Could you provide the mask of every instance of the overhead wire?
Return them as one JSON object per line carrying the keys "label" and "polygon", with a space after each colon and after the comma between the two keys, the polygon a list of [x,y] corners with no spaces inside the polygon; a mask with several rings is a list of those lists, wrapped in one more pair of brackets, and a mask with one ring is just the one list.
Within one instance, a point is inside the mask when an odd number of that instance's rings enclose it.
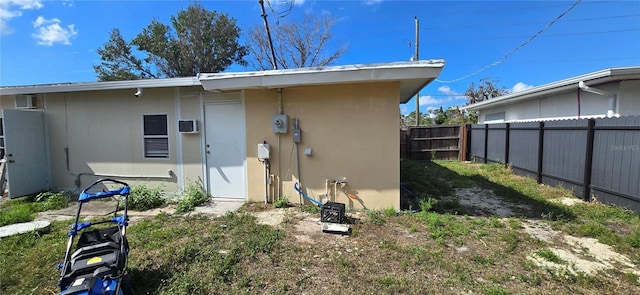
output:
{"label": "overhead wire", "polygon": [[530,37],[530,38],[504,55],[500,60],[493,62],[469,74],[463,76],[456,79],[450,80],[442,80],[436,79],[435,81],[442,83],[452,83],[460,81],[476,75],[484,71],[485,70],[498,65],[505,61],[507,58],[531,42],[537,37],[552,26],[564,16],[576,7],[582,0],[577,0],[566,10],[558,16],[543,28]]}

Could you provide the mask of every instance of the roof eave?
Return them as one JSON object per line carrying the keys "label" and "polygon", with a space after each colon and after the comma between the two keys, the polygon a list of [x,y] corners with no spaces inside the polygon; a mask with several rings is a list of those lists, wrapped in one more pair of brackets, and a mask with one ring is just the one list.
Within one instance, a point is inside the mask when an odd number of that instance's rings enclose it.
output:
{"label": "roof eave", "polygon": [[144,88],[178,87],[197,86],[201,86],[200,81],[195,77],[184,77],[182,78],[150,79],[144,80],[111,81],[103,82],[69,83],[47,84],[38,85],[18,86],[0,87],[0,95],[13,95],[26,94],[49,93],[72,92],[85,91],[109,90]]}
{"label": "roof eave", "polygon": [[278,70],[240,73],[236,74],[200,74],[199,79],[205,90],[221,92],[245,89],[273,89],[303,86],[368,82],[395,81],[400,82],[400,102],[405,103],[422,88],[438,77],[444,65],[444,60],[426,60],[415,62],[404,62],[368,65],[359,65],[313,68]]}
{"label": "roof eave", "polygon": [[629,79],[640,78],[640,67],[624,67],[622,68],[611,68],[574,77],[539,86],[523,91],[498,97],[485,101],[462,107],[461,110],[480,110],[512,103],[537,97],[549,95],[578,89],[578,82],[583,81],[592,86],[609,82]]}

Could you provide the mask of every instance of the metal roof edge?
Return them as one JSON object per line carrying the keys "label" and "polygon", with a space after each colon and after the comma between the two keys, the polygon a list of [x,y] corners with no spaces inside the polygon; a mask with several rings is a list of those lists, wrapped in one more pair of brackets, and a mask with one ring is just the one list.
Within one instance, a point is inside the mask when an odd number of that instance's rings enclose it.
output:
{"label": "metal roof edge", "polygon": [[32,94],[41,93],[78,92],[80,91],[112,90],[134,88],[152,88],[173,87],[196,86],[200,86],[201,84],[197,77],[182,77],[178,78],[168,78],[156,79],[134,80],[95,82],[60,83],[33,85],[0,87],[0,95]]}
{"label": "metal roof edge", "polygon": [[640,75],[640,66],[632,66],[630,67],[624,67],[610,68],[573,77],[550,83],[522,91],[501,96],[460,108],[462,110],[480,110],[492,106],[512,103],[517,101],[524,100],[542,95],[546,95],[559,92],[565,91],[572,88],[578,88],[578,83],[581,81],[591,81],[606,78],[610,78],[591,85],[595,85],[616,80],[615,76],[632,75]]}
{"label": "metal roof edge", "polygon": [[426,60],[403,62],[377,63],[373,64],[359,64],[338,66],[315,67],[261,71],[244,72],[230,73],[201,73],[198,77],[200,81],[204,81],[220,79],[275,76],[288,75],[303,74],[327,72],[342,72],[366,70],[404,68],[422,68],[429,67],[433,68],[444,67],[445,63],[445,59],[433,59],[431,60]]}
{"label": "metal roof edge", "polygon": [[437,78],[445,65],[445,61],[441,59],[407,62],[397,62],[376,64],[336,66],[265,71],[247,72],[232,74],[225,73],[215,74],[200,74],[199,78],[204,89],[208,91],[222,92],[243,89],[271,89],[301,86],[322,85],[350,83],[390,81],[400,81],[400,102],[403,103],[425,86]]}

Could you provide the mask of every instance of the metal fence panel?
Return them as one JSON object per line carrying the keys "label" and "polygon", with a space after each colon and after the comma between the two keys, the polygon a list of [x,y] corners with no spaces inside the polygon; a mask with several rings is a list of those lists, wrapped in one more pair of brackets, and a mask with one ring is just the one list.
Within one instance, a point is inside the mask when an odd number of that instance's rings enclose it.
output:
{"label": "metal fence panel", "polygon": [[505,150],[506,128],[506,124],[500,123],[502,124],[490,124],[488,130],[487,153],[487,160],[494,162],[498,162],[505,163]]}
{"label": "metal fence panel", "polygon": [[567,120],[563,121],[550,121],[545,123],[543,153],[543,175],[563,182],[571,183],[577,185],[581,185],[584,179],[585,155],[586,151],[587,129],[588,120]]}
{"label": "metal fence panel", "polygon": [[529,173],[536,173],[537,170],[538,160],[539,122],[527,122],[525,123],[512,123],[510,127],[510,137],[509,160],[513,168],[521,169]]}
{"label": "metal fence panel", "polygon": [[[640,201],[640,117],[627,117],[625,118],[605,118],[596,120],[594,139],[593,168],[592,173],[592,193],[601,201],[609,203],[623,203],[630,207],[634,205],[632,201]],[[637,202],[634,206],[640,206]]]}
{"label": "metal fence panel", "polygon": [[470,153],[471,159],[484,158],[484,154],[485,146],[484,148],[485,134],[485,129],[484,124],[473,124],[471,127],[471,138]]}

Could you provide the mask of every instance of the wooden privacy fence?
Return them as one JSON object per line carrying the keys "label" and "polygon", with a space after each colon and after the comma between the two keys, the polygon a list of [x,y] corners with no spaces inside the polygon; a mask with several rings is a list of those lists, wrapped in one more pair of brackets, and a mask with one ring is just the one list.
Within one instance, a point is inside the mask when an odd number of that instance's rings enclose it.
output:
{"label": "wooden privacy fence", "polygon": [[401,132],[401,157],[416,160],[461,160],[461,154],[467,154],[460,149],[466,146],[463,141],[466,139],[464,126],[456,125],[431,125],[429,126],[415,126],[409,127]]}
{"label": "wooden privacy fence", "polygon": [[593,197],[602,202],[626,207],[640,213],[640,117],[623,117],[619,118],[608,118],[518,123],[486,124],[470,125],[470,139],[468,143],[469,156],[473,161],[503,163],[511,166],[514,172],[534,177],[541,183],[566,187],[586,201],[591,201]]}

